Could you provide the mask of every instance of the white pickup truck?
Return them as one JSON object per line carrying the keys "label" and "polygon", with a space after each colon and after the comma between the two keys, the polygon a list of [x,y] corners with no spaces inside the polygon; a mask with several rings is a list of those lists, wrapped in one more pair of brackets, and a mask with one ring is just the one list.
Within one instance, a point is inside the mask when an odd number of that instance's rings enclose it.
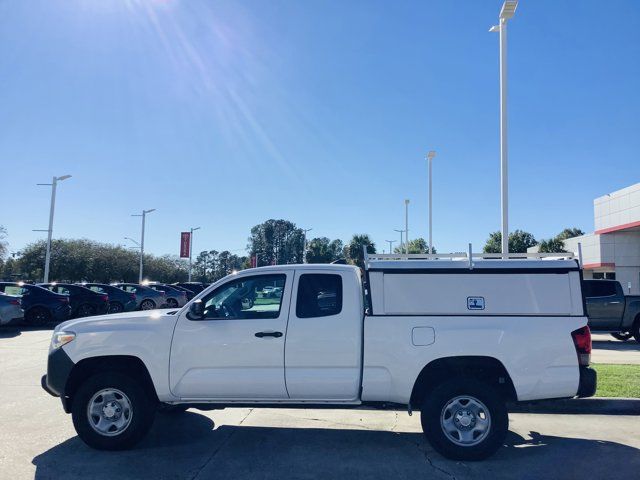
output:
{"label": "white pickup truck", "polygon": [[[367,407],[419,410],[424,433],[435,449],[449,458],[475,460],[489,457],[503,442],[508,427],[507,402],[590,396],[595,393],[596,375],[589,366],[591,343],[581,288],[581,272],[576,259],[489,259],[461,254],[460,258],[437,259],[378,255],[365,258],[366,269],[345,265],[284,265],[249,269],[227,276],[202,292],[181,309],[131,312],[68,321],[57,326],[53,335],[43,389],[60,398],[81,439],[94,448],[114,450],[131,447],[146,434],[159,407],[214,409],[237,406],[362,408]],[[282,295],[263,294],[277,289]]]}

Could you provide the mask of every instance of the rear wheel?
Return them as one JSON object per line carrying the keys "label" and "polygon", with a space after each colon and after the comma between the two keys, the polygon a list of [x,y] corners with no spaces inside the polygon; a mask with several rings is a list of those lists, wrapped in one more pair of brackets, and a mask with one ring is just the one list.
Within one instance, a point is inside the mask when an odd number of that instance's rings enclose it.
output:
{"label": "rear wheel", "polygon": [[156,407],[155,403],[144,390],[139,381],[119,372],[106,372],[89,377],[79,388],[74,397],[72,408],[72,418],[75,429],[81,439],[91,447],[103,450],[120,450],[130,448],[141,440],[146,434],[153,423]]}
{"label": "rear wheel", "polygon": [[168,298],[166,302],[168,307],[171,308],[176,308],[178,307],[178,303],[176,299],[172,298]]}
{"label": "rear wheel", "polygon": [[109,313],[120,313],[124,311],[124,308],[122,304],[117,302],[116,302],[111,303],[110,301],[109,306]]}
{"label": "rear wheel", "polygon": [[87,304],[83,304],[78,307],[77,313],[77,317],[84,317],[91,316],[95,313],[94,309],[91,305]]}
{"label": "rear wheel", "polygon": [[51,319],[51,314],[47,309],[40,307],[34,307],[26,312],[25,317],[26,322],[28,325],[38,327],[46,325]]}
{"label": "rear wheel", "polygon": [[142,301],[140,307],[141,310],[150,310],[155,309],[156,306],[154,301],[153,301],[149,299],[146,299]]}
{"label": "rear wheel", "polygon": [[428,394],[422,406],[421,421],[424,434],[436,451],[448,458],[456,460],[481,460],[490,456],[503,444],[508,428],[508,416],[504,398],[496,388],[468,377],[460,377],[445,381]]}
{"label": "rear wheel", "polygon": [[617,339],[623,341],[629,340],[634,335],[630,332],[615,332],[610,335]]}

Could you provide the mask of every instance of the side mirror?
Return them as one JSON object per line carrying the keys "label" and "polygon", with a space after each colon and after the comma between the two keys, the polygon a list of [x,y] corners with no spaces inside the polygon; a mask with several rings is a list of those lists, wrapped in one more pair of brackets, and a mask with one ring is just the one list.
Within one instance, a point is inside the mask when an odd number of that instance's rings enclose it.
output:
{"label": "side mirror", "polygon": [[189,310],[189,318],[195,320],[199,320],[204,318],[204,309],[205,305],[203,304],[202,300],[199,299],[191,303]]}

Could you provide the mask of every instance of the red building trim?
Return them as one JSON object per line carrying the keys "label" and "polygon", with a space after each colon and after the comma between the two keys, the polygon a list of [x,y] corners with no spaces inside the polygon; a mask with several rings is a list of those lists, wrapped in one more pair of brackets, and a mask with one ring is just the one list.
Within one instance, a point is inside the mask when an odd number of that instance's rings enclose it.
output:
{"label": "red building trim", "polygon": [[606,228],[598,230],[595,231],[595,234],[603,234],[621,230],[623,230],[635,227],[640,227],[640,221],[635,221],[637,222],[633,222],[616,226]]}
{"label": "red building trim", "polygon": [[591,263],[589,264],[584,264],[582,268],[590,270],[592,269],[599,268],[615,268],[615,263]]}

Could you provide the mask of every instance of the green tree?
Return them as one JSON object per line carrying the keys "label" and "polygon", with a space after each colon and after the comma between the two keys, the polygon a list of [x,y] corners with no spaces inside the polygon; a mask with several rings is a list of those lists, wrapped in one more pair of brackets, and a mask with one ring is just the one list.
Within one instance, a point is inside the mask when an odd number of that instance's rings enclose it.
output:
{"label": "green tree", "polygon": [[546,240],[541,240],[539,244],[539,253],[565,253],[564,246],[564,242],[557,237]]}
{"label": "green tree", "polygon": [[364,268],[364,247],[366,246],[368,253],[376,253],[376,248],[374,243],[371,239],[368,234],[354,234],[351,241],[344,247],[345,257],[351,264],[359,266],[360,268]]}
{"label": "green tree", "polygon": [[337,239],[332,241],[326,237],[316,237],[307,242],[306,257],[306,263],[330,263],[343,257],[343,250],[344,246],[342,241]]}
{"label": "green tree", "polygon": [[1,266],[7,254],[8,246],[7,241],[6,243],[7,232],[6,228],[4,226],[0,225],[0,266]]}
{"label": "green tree", "polygon": [[257,256],[259,266],[277,264],[302,263],[304,250],[304,232],[293,223],[286,220],[279,220],[269,219],[263,223],[253,227],[248,241],[247,250],[252,258]]}
{"label": "green tree", "polygon": [[[533,234],[520,230],[516,230],[509,234],[509,253],[526,253],[528,248],[537,245],[537,242]],[[501,243],[502,239],[501,232],[497,232],[492,232],[489,236],[483,249],[483,252],[488,253],[502,253]]]}
{"label": "green tree", "polygon": [[572,227],[574,228],[566,228],[555,237],[557,239],[562,241],[571,238],[578,236],[582,236],[586,233],[580,229],[576,227]]}
{"label": "green tree", "polygon": [[[424,254],[428,253],[429,248],[427,243],[425,239],[421,238],[417,238],[409,241],[408,246],[409,254]],[[405,253],[405,247],[398,246],[394,248],[394,253],[401,254]],[[437,253],[435,247],[433,247],[433,253]]]}

